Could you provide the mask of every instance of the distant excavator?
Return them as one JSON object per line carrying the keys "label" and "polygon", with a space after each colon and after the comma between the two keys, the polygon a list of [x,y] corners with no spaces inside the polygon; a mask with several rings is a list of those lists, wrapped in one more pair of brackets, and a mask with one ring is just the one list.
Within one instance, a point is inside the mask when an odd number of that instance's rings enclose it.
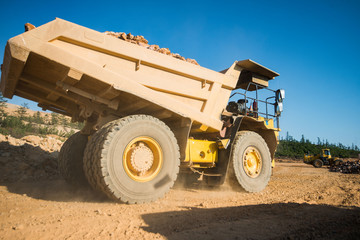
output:
{"label": "distant excavator", "polygon": [[330,151],[330,149],[322,149],[322,153],[316,155],[304,154],[304,163],[313,165],[316,168],[320,168],[324,165],[331,165],[329,166],[335,165],[335,166],[340,164],[344,161],[342,159],[336,158],[332,158]]}

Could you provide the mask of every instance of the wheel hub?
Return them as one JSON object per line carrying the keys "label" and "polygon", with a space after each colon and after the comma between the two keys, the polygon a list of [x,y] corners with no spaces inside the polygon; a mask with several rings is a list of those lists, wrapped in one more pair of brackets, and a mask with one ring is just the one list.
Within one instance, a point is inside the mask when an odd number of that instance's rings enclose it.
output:
{"label": "wheel hub", "polygon": [[149,170],[152,167],[154,159],[154,156],[150,148],[149,148],[142,143],[141,143],[133,149],[131,155],[131,165],[133,168],[134,169],[139,172],[145,172]]}
{"label": "wheel hub", "polygon": [[247,175],[252,178],[256,178],[260,174],[262,166],[262,161],[261,156],[258,150],[254,147],[248,147],[245,151],[243,156],[243,160],[244,170]]}
{"label": "wheel hub", "polygon": [[133,139],[126,147],[124,151],[123,158],[123,163],[124,169],[127,175],[133,180],[139,182],[147,182],[155,178],[159,173],[162,168],[163,162],[163,153],[161,148],[158,142],[154,139],[150,137],[146,136],[141,136]]}

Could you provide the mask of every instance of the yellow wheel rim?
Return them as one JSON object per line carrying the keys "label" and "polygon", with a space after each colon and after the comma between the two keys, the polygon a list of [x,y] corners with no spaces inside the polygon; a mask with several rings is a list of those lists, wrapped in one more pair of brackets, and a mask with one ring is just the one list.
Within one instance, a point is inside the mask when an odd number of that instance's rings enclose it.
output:
{"label": "yellow wheel rim", "polygon": [[245,151],[243,155],[243,162],[244,170],[248,177],[254,178],[258,177],[261,171],[262,165],[262,161],[261,156],[258,150],[254,147],[248,147]]}
{"label": "yellow wheel rim", "polygon": [[159,173],[162,167],[163,163],[163,154],[159,143],[155,140],[149,137],[145,136],[141,136],[134,139],[126,146],[123,157],[123,163],[125,171],[130,178],[136,181],[141,182],[146,182],[151,180],[155,178]]}

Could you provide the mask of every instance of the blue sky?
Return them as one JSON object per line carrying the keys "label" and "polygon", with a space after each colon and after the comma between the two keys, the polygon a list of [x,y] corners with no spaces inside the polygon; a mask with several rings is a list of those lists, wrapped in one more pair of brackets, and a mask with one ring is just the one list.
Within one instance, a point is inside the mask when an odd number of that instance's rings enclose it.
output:
{"label": "blue sky", "polygon": [[[251,59],[279,73],[280,77],[269,83],[272,89],[282,88],[286,90],[285,108],[280,122],[284,137],[287,132],[299,140],[302,134],[311,141],[316,142],[318,136],[332,143],[355,144],[360,146],[360,76],[358,72],[360,68],[360,1],[240,1],[138,1],[38,1],[1,1],[2,11],[0,18],[0,55],[3,56],[5,44],[8,39],[23,32],[23,25],[28,22],[38,26],[50,21],[57,17],[100,31],[130,32],[136,35],[143,35],[152,44],[157,44],[185,57],[196,59],[202,66],[218,71],[227,68],[236,60]],[[27,100],[15,98],[10,103],[21,104]],[[37,104],[29,104],[33,109]]]}

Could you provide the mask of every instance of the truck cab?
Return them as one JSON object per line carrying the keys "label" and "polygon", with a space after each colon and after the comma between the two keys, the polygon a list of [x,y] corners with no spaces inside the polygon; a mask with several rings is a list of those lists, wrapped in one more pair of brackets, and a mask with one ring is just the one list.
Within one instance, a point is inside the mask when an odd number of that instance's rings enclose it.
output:
{"label": "truck cab", "polygon": [[331,156],[330,149],[322,149],[322,156],[323,158],[327,158],[327,159],[331,158]]}

